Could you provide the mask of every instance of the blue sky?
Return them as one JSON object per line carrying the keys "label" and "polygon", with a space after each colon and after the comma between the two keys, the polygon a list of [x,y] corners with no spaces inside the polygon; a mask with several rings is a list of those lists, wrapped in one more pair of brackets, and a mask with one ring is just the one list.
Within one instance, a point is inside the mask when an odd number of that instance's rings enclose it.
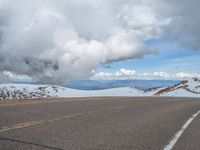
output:
{"label": "blue sky", "polygon": [[172,41],[165,39],[161,39],[163,40],[154,40],[146,42],[148,46],[159,51],[157,55],[144,56],[146,57],[139,59],[130,59],[128,60],[111,63],[105,65],[101,65],[97,68],[97,72],[101,71],[110,72],[115,72],[115,71],[120,69],[121,68],[131,69],[135,70],[139,72],[149,72],[160,71],[172,73],[182,72],[195,73],[200,73],[200,51],[195,50],[195,51],[183,48],[183,47]]}

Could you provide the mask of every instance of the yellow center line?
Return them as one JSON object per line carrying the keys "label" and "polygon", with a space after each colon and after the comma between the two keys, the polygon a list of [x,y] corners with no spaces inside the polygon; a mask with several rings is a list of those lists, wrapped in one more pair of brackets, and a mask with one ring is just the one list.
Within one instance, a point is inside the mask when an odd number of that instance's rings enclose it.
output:
{"label": "yellow center line", "polygon": [[[87,112],[83,113],[79,113],[67,115],[62,116],[53,118],[54,119],[46,119],[33,121],[21,123],[19,124],[13,125],[2,127],[0,127],[0,133],[2,132],[18,129],[24,128],[32,126],[44,124],[49,123],[56,121],[64,120],[65,119],[69,119],[77,117],[85,116],[99,113],[108,111],[122,109],[130,107],[132,107],[132,105],[128,105],[130,106],[121,106],[108,108],[94,111]],[[152,103],[156,103],[157,102],[153,102],[149,101],[151,102],[145,102],[137,104],[134,104],[134,106],[143,105]]]}
{"label": "yellow center line", "polygon": [[27,99],[27,101],[19,102],[20,101],[15,102],[11,103],[13,102],[8,103],[4,102],[6,103],[0,103],[0,107],[9,106],[24,105],[39,104],[45,103],[43,104],[53,103],[66,102],[62,100],[49,100],[35,101],[30,101],[30,103]]}
{"label": "yellow center line", "polygon": [[114,110],[120,109],[124,108],[121,106],[119,107],[114,107],[100,110],[87,112],[83,113],[78,113],[69,115],[59,116],[61,117],[56,117],[52,119],[46,119],[42,120],[34,121],[27,122],[14,125],[2,127],[0,129],[0,133],[2,132],[18,129],[24,128],[32,126],[44,124],[49,123],[56,121],[64,120],[65,119],[69,119],[77,117],[85,116],[86,115],[90,115],[102,112]]}

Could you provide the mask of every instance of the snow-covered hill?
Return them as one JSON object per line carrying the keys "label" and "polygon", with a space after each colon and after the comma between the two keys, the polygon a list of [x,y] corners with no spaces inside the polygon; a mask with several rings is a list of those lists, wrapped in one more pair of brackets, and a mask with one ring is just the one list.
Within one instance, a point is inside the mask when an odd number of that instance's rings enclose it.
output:
{"label": "snow-covered hill", "polygon": [[194,78],[192,79],[183,81],[179,83],[172,86],[167,87],[163,88],[158,88],[155,93],[154,95],[163,96],[173,96],[190,97],[200,97],[200,80],[196,78]]}
{"label": "snow-covered hill", "polygon": [[79,97],[98,96],[137,96],[141,95],[141,91],[137,89],[128,87],[119,88],[115,88],[103,90],[79,90],[68,88],[52,85],[42,85],[22,84],[0,84],[0,99],[23,99],[42,98],[61,97]]}
{"label": "snow-covered hill", "polygon": [[195,78],[190,80],[184,81],[181,82],[172,86],[166,87],[158,87],[142,90],[134,88],[129,87],[115,88],[103,90],[80,90],[62,87],[61,86],[49,85],[44,85],[22,84],[0,84],[0,99],[25,99],[40,98],[61,97],[79,97],[100,96],[175,96],[200,97],[200,80]]}
{"label": "snow-covered hill", "polygon": [[22,84],[21,84],[0,84],[0,99],[29,99],[34,98],[51,97],[56,97],[58,91],[58,87],[57,86],[41,85]]}

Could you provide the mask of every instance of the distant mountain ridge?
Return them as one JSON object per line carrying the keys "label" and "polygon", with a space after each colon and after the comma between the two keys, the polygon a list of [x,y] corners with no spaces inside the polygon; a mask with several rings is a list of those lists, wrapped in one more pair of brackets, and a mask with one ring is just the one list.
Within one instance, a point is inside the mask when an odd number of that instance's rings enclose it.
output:
{"label": "distant mountain ridge", "polygon": [[158,96],[189,97],[200,97],[200,80],[196,78],[188,80],[182,81],[173,85],[162,87],[159,86],[143,89],[138,88],[129,86],[130,87],[120,87],[107,89],[99,90],[81,90],[63,87],[59,86],[51,85],[45,85],[23,84],[0,84],[0,100],[7,99],[24,99],[45,98],[66,97],[86,97],[107,96]]}
{"label": "distant mountain ridge", "polygon": [[156,87],[164,87],[176,84],[180,82],[179,80],[78,80],[76,81],[72,81],[64,85],[66,86],[66,87],[75,89],[86,90],[93,90],[108,89],[112,88],[127,87],[131,87],[141,89],[146,89]]}

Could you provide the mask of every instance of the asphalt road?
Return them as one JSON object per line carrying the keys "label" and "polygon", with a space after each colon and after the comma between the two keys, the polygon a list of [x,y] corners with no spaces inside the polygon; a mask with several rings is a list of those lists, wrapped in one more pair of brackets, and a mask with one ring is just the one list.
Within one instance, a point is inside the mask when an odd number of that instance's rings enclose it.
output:
{"label": "asphalt road", "polygon": [[[52,150],[122,150],[163,150],[170,142],[174,136],[191,116],[200,110],[200,99],[184,98],[180,98],[138,97],[104,97],[100,98],[70,98],[53,100],[17,101],[0,101],[0,150]],[[188,127],[184,131],[178,140],[174,145],[173,149],[178,150],[200,150],[200,115],[197,115]]]}

